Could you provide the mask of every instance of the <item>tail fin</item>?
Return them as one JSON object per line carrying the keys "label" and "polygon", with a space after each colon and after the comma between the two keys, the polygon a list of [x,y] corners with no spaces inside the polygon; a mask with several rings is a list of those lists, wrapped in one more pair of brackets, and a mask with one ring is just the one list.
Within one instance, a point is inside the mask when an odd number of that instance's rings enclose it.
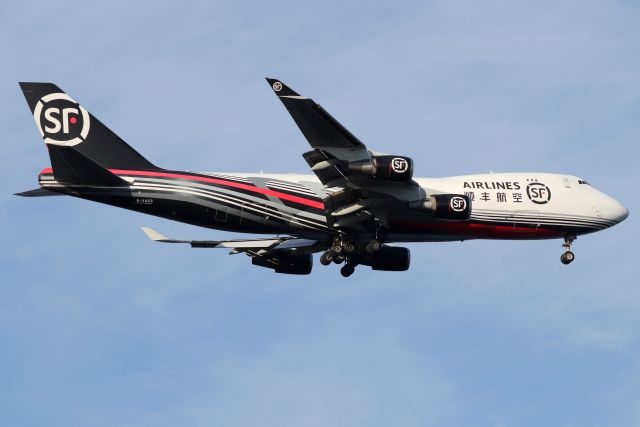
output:
{"label": "tail fin", "polygon": [[[37,126],[49,150],[53,168],[56,176],[56,165],[59,169],[62,164],[59,158],[54,160],[55,154],[60,152],[59,148],[65,148],[66,158],[76,160],[82,157],[102,169],[158,170],[159,168],[152,164],[92,115],[72,98],[55,85],[50,83],[29,83],[21,82],[20,86],[31,110]],[[68,165],[70,169],[75,169],[75,162]],[[81,157],[76,156],[70,151],[76,151]],[[60,171],[64,175],[70,176],[64,172]]]}

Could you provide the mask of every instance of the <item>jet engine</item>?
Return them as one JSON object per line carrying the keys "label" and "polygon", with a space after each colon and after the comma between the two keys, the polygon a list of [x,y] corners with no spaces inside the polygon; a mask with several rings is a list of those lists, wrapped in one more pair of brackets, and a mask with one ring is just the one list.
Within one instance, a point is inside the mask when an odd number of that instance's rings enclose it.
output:
{"label": "jet engine", "polygon": [[310,274],[312,270],[313,260],[312,254],[296,254],[291,252],[281,251],[273,255],[269,256],[257,256],[252,258],[252,264],[254,265],[273,269],[277,273],[303,275]]}
{"label": "jet engine", "polygon": [[347,168],[352,171],[371,175],[376,179],[397,182],[406,182],[411,181],[413,174],[413,162],[411,158],[402,156],[385,155],[375,156],[371,160],[352,162],[348,163]]}
{"label": "jet engine", "polygon": [[403,247],[381,246],[377,251],[371,254],[367,253],[360,255],[358,262],[359,264],[371,266],[372,270],[387,271],[405,271],[409,269],[410,263],[410,253],[409,249]]}
{"label": "jet engine", "polygon": [[415,201],[409,203],[409,208],[426,211],[430,213],[437,218],[448,220],[468,220],[471,214],[471,201],[468,196],[456,194],[440,194],[429,196],[427,199]]}

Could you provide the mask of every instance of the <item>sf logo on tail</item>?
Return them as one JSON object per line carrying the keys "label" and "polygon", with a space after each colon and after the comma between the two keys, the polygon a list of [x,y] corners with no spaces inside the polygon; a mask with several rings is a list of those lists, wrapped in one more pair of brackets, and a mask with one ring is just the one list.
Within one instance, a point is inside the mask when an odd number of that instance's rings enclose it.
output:
{"label": "sf logo on tail", "polygon": [[85,109],[69,96],[63,93],[54,93],[42,97],[38,102],[34,110],[34,119],[44,139],[45,143],[54,145],[69,146],[77,145],[85,140],[89,132],[90,124],[90,118],[88,113]]}

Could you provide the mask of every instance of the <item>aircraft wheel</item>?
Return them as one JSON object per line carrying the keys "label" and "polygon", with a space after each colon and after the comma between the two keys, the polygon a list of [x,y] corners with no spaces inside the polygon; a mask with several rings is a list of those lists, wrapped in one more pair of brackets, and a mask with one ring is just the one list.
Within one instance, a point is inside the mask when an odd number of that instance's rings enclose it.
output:
{"label": "aircraft wheel", "polygon": [[335,255],[333,258],[333,262],[336,264],[340,264],[344,262],[346,258],[345,257],[344,255]]}
{"label": "aircraft wheel", "polygon": [[355,266],[349,263],[346,263],[340,270],[341,275],[344,277],[348,277],[352,275],[355,271]]}
{"label": "aircraft wheel", "polygon": [[561,257],[561,262],[566,265],[572,263],[575,258],[575,257],[574,253],[570,251],[566,251]]}
{"label": "aircraft wheel", "polygon": [[373,253],[379,250],[380,246],[380,242],[379,241],[374,239],[370,241],[366,248],[367,252],[372,253]]}
{"label": "aircraft wheel", "polygon": [[344,247],[345,252],[349,254],[354,252],[355,250],[355,245],[352,243],[346,243],[345,242]]}
{"label": "aircraft wheel", "polygon": [[325,266],[326,266],[332,263],[334,258],[333,254],[331,251],[327,251],[321,255],[320,258],[320,263]]}
{"label": "aircraft wheel", "polygon": [[335,254],[341,254],[343,251],[343,246],[339,244],[335,244],[332,248],[332,250],[334,253]]}

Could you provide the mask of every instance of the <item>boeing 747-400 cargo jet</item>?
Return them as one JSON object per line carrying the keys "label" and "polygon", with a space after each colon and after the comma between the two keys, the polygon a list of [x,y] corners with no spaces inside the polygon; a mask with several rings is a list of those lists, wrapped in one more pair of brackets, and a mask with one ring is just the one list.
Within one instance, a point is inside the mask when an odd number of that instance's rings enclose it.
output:
{"label": "boeing 747-400 cargo jet", "polygon": [[155,166],[126,143],[56,85],[49,83],[19,83],[50,155],[51,166],[40,171],[38,189],[18,194],[24,196],[68,195],[208,228],[255,234],[271,234],[275,237],[229,240],[174,240],[143,226],[144,231],[154,242],[185,243],[198,248],[228,248],[232,254],[244,253],[251,257],[253,264],[289,274],[308,274],[312,271],[313,254],[319,252],[321,265],[342,264],[341,275],[350,276],[358,265],[370,266],[373,270],[402,271],[409,269],[410,255],[409,249],[389,243],[460,241],[471,239],[564,239],[561,261],[567,265],[575,259],[570,247],[577,236],[605,229],[623,221],[629,211],[619,202],[589,185],[584,179],[563,174],[535,173],[500,173],[439,178],[414,178],[412,158],[404,156],[383,154],[370,149],[312,99],[300,95],[279,80],[268,78],[269,86],[288,111],[311,147],[303,156],[314,175],[246,173],[242,174],[173,171]]}

